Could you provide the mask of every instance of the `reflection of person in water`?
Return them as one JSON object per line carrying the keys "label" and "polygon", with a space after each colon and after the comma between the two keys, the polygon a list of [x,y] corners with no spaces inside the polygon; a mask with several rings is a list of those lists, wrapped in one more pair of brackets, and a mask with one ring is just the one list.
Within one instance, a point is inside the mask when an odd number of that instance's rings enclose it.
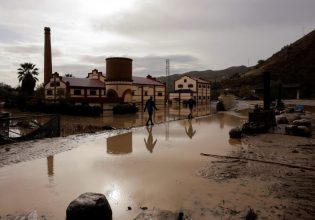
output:
{"label": "reflection of person in water", "polygon": [[153,143],[152,128],[153,127],[146,127],[146,128],[148,132],[148,136],[147,141],[144,137],[144,141],[146,146],[148,150],[152,153],[157,141],[157,138]]}
{"label": "reflection of person in water", "polygon": [[191,140],[193,136],[194,136],[196,132],[197,131],[193,129],[192,125],[191,120],[188,120],[189,124],[188,130],[185,125],[185,131],[187,135],[188,135]]}

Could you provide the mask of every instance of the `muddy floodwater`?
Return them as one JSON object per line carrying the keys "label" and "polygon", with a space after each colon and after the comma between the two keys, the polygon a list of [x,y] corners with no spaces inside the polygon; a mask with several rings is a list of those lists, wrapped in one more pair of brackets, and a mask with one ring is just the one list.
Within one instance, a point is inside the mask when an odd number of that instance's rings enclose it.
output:
{"label": "muddy floodwater", "polygon": [[[71,136],[62,141],[62,145],[77,145],[74,149],[47,157],[5,166],[0,168],[0,216],[14,215],[36,210],[39,216],[43,216],[47,219],[65,219],[65,213],[67,205],[80,194],[86,192],[97,192],[105,194],[108,199],[113,210],[113,219],[134,219],[145,205],[149,209],[164,209],[173,211],[184,210],[191,210],[193,214],[198,216],[202,213],[201,209],[213,206],[225,199],[226,189],[219,184],[213,184],[195,173],[208,162],[209,158],[201,157],[200,153],[226,154],[236,148],[242,147],[240,142],[229,141],[228,134],[229,129],[241,122],[239,118],[226,114],[218,114],[191,120],[193,121],[183,120],[156,125],[151,128],[140,127],[140,128],[121,131],[119,135],[113,136],[108,132],[87,135]],[[42,140],[32,142],[33,146],[45,144]],[[128,206],[132,207],[132,211],[127,211]],[[55,139],[58,144],[59,139]]]}
{"label": "muddy floodwater", "polygon": [[[229,130],[242,123],[245,118],[243,113],[219,113],[198,117],[191,120],[183,119],[188,113],[176,108],[176,112],[172,112],[156,114],[154,119],[157,124],[152,127],[140,127],[146,120],[145,115],[139,113],[133,119],[123,116],[115,121],[124,127],[139,126],[132,128],[86,134],[72,135],[65,137],[46,139],[8,145],[0,148],[0,219],[13,219],[17,216],[36,210],[39,219],[65,220],[66,209],[70,202],[81,194],[87,192],[103,193],[107,198],[113,211],[113,220],[148,219],[143,216],[155,213],[184,213],[186,219],[208,220],[213,219],[240,219],[245,217],[249,209],[253,209],[260,219],[314,219],[315,211],[315,160],[314,139],[276,134],[267,134],[247,137],[241,140],[229,139]],[[230,156],[232,159],[220,159],[200,154]],[[251,158],[251,161],[233,158]],[[109,122],[100,121],[102,125]],[[71,116],[67,123],[71,124]],[[295,169],[287,165],[295,165]],[[162,123],[165,119],[171,121]]]}

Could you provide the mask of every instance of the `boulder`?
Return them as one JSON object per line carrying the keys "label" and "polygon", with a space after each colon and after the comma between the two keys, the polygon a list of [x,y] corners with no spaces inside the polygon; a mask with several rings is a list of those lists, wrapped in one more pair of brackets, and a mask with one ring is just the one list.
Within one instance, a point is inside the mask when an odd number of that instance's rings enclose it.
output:
{"label": "boulder", "polygon": [[66,213],[66,220],[89,220],[93,219],[94,220],[112,220],[112,211],[110,206],[105,196],[106,195],[101,194],[88,192],[88,193],[81,194],[80,196],[71,202],[67,208]]}
{"label": "boulder", "polygon": [[238,127],[234,128],[232,128],[229,132],[230,138],[241,138],[242,136],[242,129]]}
{"label": "boulder", "polygon": [[297,126],[295,125],[287,125],[285,128],[285,133],[288,135],[296,135],[297,130]]}
{"label": "boulder", "polygon": [[305,126],[309,128],[311,127],[311,120],[305,119],[301,119],[297,120],[295,120],[291,123],[294,125],[299,126]]}
{"label": "boulder", "polygon": [[309,127],[303,126],[297,126],[297,135],[299,136],[303,136],[307,137],[311,135],[311,131]]}
{"label": "boulder", "polygon": [[224,106],[222,101],[219,101],[216,106],[216,110],[219,111],[226,111],[225,107]]}
{"label": "boulder", "polygon": [[301,136],[307,137],[311,135],[311,131],[309,127],[305,126],[289,125],[288,124],[285,128],[285,130],[286,134],[290,135]]}

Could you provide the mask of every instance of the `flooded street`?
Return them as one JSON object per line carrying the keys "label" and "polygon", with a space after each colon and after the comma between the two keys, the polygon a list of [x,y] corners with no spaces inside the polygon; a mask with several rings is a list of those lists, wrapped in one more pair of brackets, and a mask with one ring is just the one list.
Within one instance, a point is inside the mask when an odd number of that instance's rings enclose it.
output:
{"label": "flooded street", "polygon": [[[137,129],[127,130],[123,134],[106,138],[107,135],[102,133],[78,137],[75,141],[77,145],[75,149],[44,158],[20,163],[0,168],[0,189],[1,193],[0,204],[0,216],[4,217],[8,214],[26,213],[35,209],[40,216],[45,215],[47,219],[64,219],[66,208],[70,201],[83,192],[97,192],[105,194],[112,206],[114,219],[133,219],[142,210],[138,209],[144,206],[150,209],[156,208],[177,211],[182,209],[190,210],[199,216],[201,212],[200,208],[216,204],[224,198],[218,195],[225,193],[225,189],[218,184],[214,185],[207,180],[196,175],[196,171],[208,162],[209,158],[201,157],[200,153],[204,152],[218,154],[226,154],[230,151],[241,146],[240,143],[229,142],[228,133],[230,128],[241,122],[237,117],[226,114],[219,114],[191,120],[184,120],[157,125],[150,129],[142,127]],[[132,211],[127,211],[128,206],[132,207]],[[74,141],[69,137],[68,144]],[[39,140],[38,144],[43,144]],[[33,145],[37,144],[36,140]]]}
{"label": "flooded street", "polygon": [[[251,207],[261,219],[312,219],[315,213],[315,202],[314,139],[269,133],[245,137],[241,140],[229,138],[230,128],[240,125],[245,119],[243,111],[235,112],[219,113],[198,117],[191,120],[184,119],[187,115],[187,109],[173,109],[166,113],[160,110],[154,116],[155,125],[151,127],[142,127],[146,120],[147,115],[139,113],[133,117],[123,116],[115,118],[105,117],[97,123],[103,125],[112,122],[114,127],[133,127],[126,129],[118,129],[110,131],[101,131],[91,134],[72,135],[65,137],[37,140],[9,145],[0,149],[0,219],[13,219],[17,216],[36,210],[40,219],[65,219],[66,209],[70,202],[81,194],[87,192],[103,193],[111,205],[114,220],[145,219],[144,215],[155,213],[184,213],[186,219],[206,220],[211,219],[237,219],[244,218]],[[210,108],[195,110],[194,115],[210,114]],[[79,122],[67,116],[64,128]],[[231,156],[236,159],[223,158],[219,159],[207,155]],[[297,168],[289,167],[290,163]]]}

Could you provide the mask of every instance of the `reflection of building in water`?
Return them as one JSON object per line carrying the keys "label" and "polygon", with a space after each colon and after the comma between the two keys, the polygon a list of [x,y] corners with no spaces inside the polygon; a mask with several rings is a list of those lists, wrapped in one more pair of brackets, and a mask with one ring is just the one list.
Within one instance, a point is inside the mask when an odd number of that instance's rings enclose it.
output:
{"label": "reflection of building in water", "polygon": [[196,132],[197,131],[193,129],[191,120],[188,120],[189,125],[188,128],[188,130],[186,126],[185,127],[185,131],[189,138],[192,139],[193,135],[194,136]]}
{"label": "reflection of building in water", "polygon": [[126,133],[111,137],[107,138],[107,153],[110,154],[127,154],[132,152],[132,132],[127,132],[129,133]]}
{"label": "reflection of building in water", "polygon": [[239,122],[239,118],[236,116],[228,114],[222,113],[218,113],[216,118],[215,116],[214,120],[220,121],[219,122],[220,128],[223,129],[225,125],[229,126],[233,126]]}
{"label": "reflection of building in water", "polygon": [[[169,111],[169,115],[170,117],[179,116],[183,116],[187,117],[190,112],[188,107],[181,105],[177,106],[173,107],[175,106],[170,107]],[[193,114],[194,116],[198,116],[207,115],[211,113],[211,110],[210,105],[206,105],[208,104],[204,105],[198,105],[193,108]]]}
{"label": "reflection of building in water", "polygon": [[54,156],[50,155],[52,156],[48,156],[47,159],[47,173],[49,177],[54,175]]}
{"label": "reflection of building in water", "polygon": [[152,133],[152,126],[150,127],[147,126],[146,128],[148,132],[148,136],[147,141],[144,137],[144,141],[146,146],[149,152],[150,151],[152,154],[153,152],[153,150],[157,142],[157,138],[154,142],[153,139],[154,139]]}

